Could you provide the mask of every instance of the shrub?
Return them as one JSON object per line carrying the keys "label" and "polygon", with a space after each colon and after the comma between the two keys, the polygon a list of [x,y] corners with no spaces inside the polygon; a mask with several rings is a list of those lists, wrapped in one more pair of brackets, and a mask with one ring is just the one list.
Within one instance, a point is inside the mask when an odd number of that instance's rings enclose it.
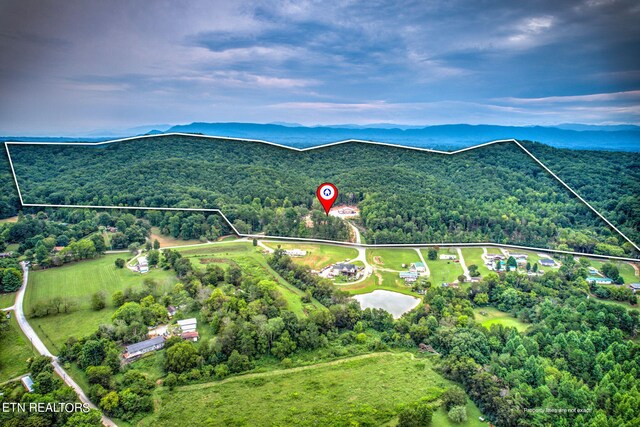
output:
{"label": "shrub", "polygon": [[467,421],[467,411],[465,406],[455,406],[450,409],[448,413],[448,417],[452,422],[457,423],[462,423]]}

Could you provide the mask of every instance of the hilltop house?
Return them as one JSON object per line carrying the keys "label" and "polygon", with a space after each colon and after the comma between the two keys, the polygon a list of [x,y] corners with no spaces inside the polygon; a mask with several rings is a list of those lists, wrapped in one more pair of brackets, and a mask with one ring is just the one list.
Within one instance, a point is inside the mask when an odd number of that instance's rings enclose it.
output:
{"label": "hilltop house", "polygon": [[140,342],[126,346],[124,355],[123,355],[125,359],[129,360],[136,357],[147,353],[153,351],[163,348],[165,339],[163,336],[158,336],[153,338]]}
{"label": "hilltop house", "polygon": [[556,262],[552,259],[548,258],[541,258],[539,261],[540,264],[544,267],[552,267],[556,266]]}
{"label": "hilltop house", "polygon": [[590,276],[592,277],[587,277],[586,280],[589,284],[590,283],[594,282],[595,284],[602,285],[604,284],[609,285],[613,284],[613,280],[609,278],[604,277]]}
{"label": "hilltop house", "polygon": [[336,263],[332,268],[332,273],[334,276],[342,274],[342,275],[349,276],[354,276],[356,275],[358,271],[357,267],[353,264],[347,263]]}

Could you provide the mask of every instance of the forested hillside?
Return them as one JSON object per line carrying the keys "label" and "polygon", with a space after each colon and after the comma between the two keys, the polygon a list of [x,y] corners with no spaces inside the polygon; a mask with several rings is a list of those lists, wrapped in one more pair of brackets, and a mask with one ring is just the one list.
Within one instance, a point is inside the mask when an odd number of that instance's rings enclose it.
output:
{"label": "forested hillside", "polygon": [[[620,255],[631,253],[631,247],[559,184],[513,144],[500,144],[451,156],[426,153],[398,148],[352,143],[300,153],[259,143],[205,140],[195,137],[160,136],[156,138],[131,141],[101,147],[39,146],[12,146],[11,150],[25,201],[39,203],[220,208],[241,232],[265,232],[272,235],[345,239],[348,235],[347,228],[340,222],[324,217],[315,199],[315,189],[320,182],[331,181],[341,190],[338,202],[360,204],[366,241],[376,243],[489,241]],[[615,209],[623,198],[634,196],[639,181],[637,173],[624,176],[625,185],[621,185],[613,176],[611,160],[600,152],[577,152],[592,167],[583,169],[584,180],[599,182],[598,201],[629,229],[635,224]],[[629,153],[616,157],[616,168],[633,169],[638,162],[638,155]],[[546,157],[559,157],[558,162],[568,162],[574,153],[543,147]],[[311,209],[312,228],[304,219]],[[531,149],[540,148],[540,144],[526,143]]]}

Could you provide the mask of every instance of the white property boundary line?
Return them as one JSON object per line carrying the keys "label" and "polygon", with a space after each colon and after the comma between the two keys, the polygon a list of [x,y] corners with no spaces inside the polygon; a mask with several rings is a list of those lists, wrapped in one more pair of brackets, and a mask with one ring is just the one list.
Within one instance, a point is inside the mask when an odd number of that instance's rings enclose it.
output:
{"label": "white property boundary line", "polygon": [[219,214],[237,235],[241,237],[326,243],[358,247],[397,247],[468,246],[488,246],[516,248],[593,257],[607,259],[615,259],[629,261],[639,261],[633,258],[608,256],[514,245],[501,245],[493,243],[441,243],[419,244],[360,244],[322,239],[302,238],[249,234],[240,233],[219,209],[193,208],[178,208],[111,206],[40,204],[24,203],[8,145],[57,145],[80,146],[99,146],[113,143],[166,136],[183,136],[207,139],[259,143],[299,152],[303,152],[350,143],[359,143],[385,146],[446,155],[452,155],[479,148],[500,143],[513,143],[532,159],[583,203],[609,226],[640,252],[640,247],[632,241],[613,224],[515,139],[508,139],[496,140],[450,152],[381,142],[353,139],[344,140],[305,148],[297,148],[263,140],[204,135],[185,133],[167,133],[156,135],[145,135],[92,143],[8,141],[4,143],[19,198],[22,206],[29,207],[111,209],[146,210],[210,212]]}

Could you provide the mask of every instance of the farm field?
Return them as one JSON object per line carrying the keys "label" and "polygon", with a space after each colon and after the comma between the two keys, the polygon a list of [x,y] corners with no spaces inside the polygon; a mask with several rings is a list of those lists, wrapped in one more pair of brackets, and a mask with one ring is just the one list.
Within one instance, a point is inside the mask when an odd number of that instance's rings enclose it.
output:
{"label": "farm field", "polygon": [[[475,320],[488,329],[493,324],[501,324],[506,327],[515,327],[520,333],[527,329],[529,325],[520,321],[509,314],[510,313],[503,312],[493,307],[481,307],[477,308],[474,308]],[[481,312],[487,313],[485,315],[481,314]]]}
{"label": "farm field", "polygon": [[480,272],[481,276],[485,276],[491,272],[486,266],[482,258],[483,250],[482,248],[461,248],[465,263],[467,267],[474,264],[478,266],[478,271]]}
{"label": "farm field", "polygon": [[416,251],[412,249],[367,249],[367,261],[375,268],[381,268],[399,271],[404,270],[402,264],[408,265],[415,262],[420,262],[420,259]]}
{"label": "farm field", "polygon": [[280,293],[287,302],[288,309],[303,317],[307,311],[313,309],[325,309],[315,298],[311,304],[305,304],[300,300],[304,293],[286,281],[269,266],[265,256],[259,252],[258,248],[252,246],[252,242],[235,242],[231,241],[227,243],[216,243],[190,248],[183,248],[177,249],[183,256],[189,258],[194,267],[204,269],[208,263],[214,263],[223,268],[227,268],[232,265],[238,265],[245,274],[261,279],[273,280],[277,283]]}
{"label": "farm field", "polygon": [[[153,268],[148,274],[142,275],[132,272],[126,268],[117,269],[114,264],[115,259],[123,254],[109,254],[96,259],[73,263],[51,269],[30,271],[24,306],[25,314],[29,316],[31,308],[39,301],[47,301],[55,297],[71,298],[78,303],[72,312],[37,318],[29,318],[29,322],[51,352],[56,354],[69,336],[81,337],[93,333],[100,324],[108,323],[115,309],[112,304],[111,296],[115,291],[142,285],[143,281],[148,278],[155,280],[162,290],[169,290],[177,281],[174,272]],[[99,311],[93,311],[90,307],[91,294],[101,290],[105,291],[107,307]]]}
{"label": "farm field", "polygon": [[160,249],[173,246],[190,245],[204,243],[196,239],[188,240],[176,239],[171,236],[165,235],[160,233],[160,229],[157,227],[152,227],[150,237],[151,242],[157,239],[160,244]]}
{"label": "farm field", "polygon": [[[375,353],[311,366],[235,377],[223,381],[177,387],[172,393],[165,389],[159,390],[156,394],[158,412],[140,422],[141,426],[170,425],[210,426],[243,425],[379,425],[395,421],[399,405],[414,402],[424,397],[436,401],[451,383],[440,376],[432,369],[430,360],[426,358],[416,359],[410,354]],[[468,407],[469,421],[459,426],[474,426],[481,425],[478,420],[479,411],[470,401]],[[451,426],[446,418],[439,417],[438,426]]]}
{"label": "farm field", "polygon": [[357,258],[359,252],[353,248],[335,245],[317,244],[279,243],[281,242],[265,242],[265,245],[273,249],[280,247],[285,250],[298,249],[307,251],[307,255],[302,257],[293,257],[292,260],[297,263],[306,265],[315,270],[319,270],[329,265],[349,259]]}
{"label": "farm field", "polygon": [[5,335],[0,339],[0,383],[27,372],[26,360],[32,356],[31,345],[28,339],[22,332],[12,312],[9,322],[9,328]]}
{"label": "farm field", "polygon": [[[425,249],[420,249],[423,255],[429,268],[431,274],[429,278],[431,283],[435,285],[444,282],[449,283],[455,281],[458,277],[464,273],[462,268],[459,263],[452,260],[442,260],[438,258],[437,260],[429,260],[427,256],[429,250]],[[446,254],[457,255],[457,251],[444,249],[444,250],[439,251],[439,254]]]}

